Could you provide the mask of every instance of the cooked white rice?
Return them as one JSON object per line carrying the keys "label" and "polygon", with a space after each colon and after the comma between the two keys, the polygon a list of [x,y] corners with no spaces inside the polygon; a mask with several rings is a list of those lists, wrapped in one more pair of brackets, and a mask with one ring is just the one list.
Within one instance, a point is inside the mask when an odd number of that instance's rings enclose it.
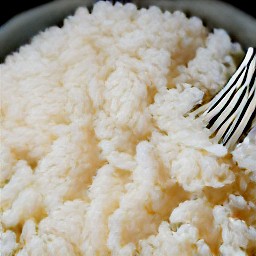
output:
{"label": "cooked white rice", "polygon": [[[234,160],[224,147],[209,138],[210,133],[201,122],[187,115],[197,104],[212,97],[221,89],[238,65],[235,60],[243,55],[240,45],[231,41],[225,30],[219,29],[209,32],[197,17],[188,18],[181,12],[162,12],[156,7],[138,10],[133,4],[122,5],[98,2],[90,14],[86,8],[79,8],[75,15],[66,19],[63,28],[53,27],[36,36],[29,45],[21,47],[19,52],[7,57],[1,69],[1,255],[35,256],[110,255],[160,255],[195,255],[199,256],[216,255],[255,255],[256,245],[256,144],[246,147],[246,152],[239,147],[234,152]],[[240,169],[234,161],[240,162]]]}

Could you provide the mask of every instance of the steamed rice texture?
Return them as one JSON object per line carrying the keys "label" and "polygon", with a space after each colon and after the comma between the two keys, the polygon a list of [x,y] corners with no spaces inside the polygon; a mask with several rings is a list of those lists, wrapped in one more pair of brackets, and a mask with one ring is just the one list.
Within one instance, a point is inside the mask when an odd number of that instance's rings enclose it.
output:
{"label": "steamed rice texture", "polygon": [[256,255],[256,144],[248,144],[248,139],[231,152],[214,140],[200,119],[194,119],[189,113],[202,103],[209,101],[225,84],[236,69],[244,53],[240,45],[232,41],[227,33],[221,29],[208,30],[199,18],[193,17],[189,18],[181,12],[164,12],[156,7],[138,10],[134,4],[114,4],[99,1],[90,13],[86,8],[79,8],[74,15],[66,18],[62,28],[52,27],[34,37],[30,43],[20,48],[18,52],[8,56],[1,66],[1,231],[0,249],[3,256],[70,256],[74,255],[103,256],[109,255],[120,256],[136,255],[149,256],[207,256],[214,255],[233,256]]}

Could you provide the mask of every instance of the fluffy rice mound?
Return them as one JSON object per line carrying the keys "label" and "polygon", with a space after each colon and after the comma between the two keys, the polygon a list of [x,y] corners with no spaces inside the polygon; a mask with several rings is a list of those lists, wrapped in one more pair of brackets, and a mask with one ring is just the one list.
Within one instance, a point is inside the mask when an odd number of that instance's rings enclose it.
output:
{"label": "fluffy rice mound", "polygon": [[256,247],[256,145],[247,148],[247,153],[240,147],[230,154],[223,146],[216,143],[199,119],[195,119],[187,114],[199,104],[208,100],[220,90],[235,70],[243,54],[240,45],[232,42],[224,30],[219,29],[209,32],[197,17],[188,18],[181,12],[163,12],[156,7],[137,10],[136,6],[131,4],[122,5],[98,2],[91,13],[85,8],[79,8],[74,15],[66,19],[62,28],[52,27],[32,39],[31,43],[7,58],[1,69],[1,255],[35,256],[110,255],[160,255],[195,255],[199,256],[218,255],[228,256],[255,255]]}

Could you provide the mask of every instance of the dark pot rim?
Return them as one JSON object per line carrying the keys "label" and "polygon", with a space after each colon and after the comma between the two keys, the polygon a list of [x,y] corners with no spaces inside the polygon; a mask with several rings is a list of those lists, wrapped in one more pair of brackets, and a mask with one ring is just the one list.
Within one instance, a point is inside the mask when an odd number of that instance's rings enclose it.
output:
{"label": "dark pot rim", "polygon": [[[224,2],[215,0],[160,0],[134,0],[133,2],[139,7],[148,7],[154,4],[164,10],[170,10],[168,11],[180,10],[191,16],[196,16],[202,19],[209,28],[222,28],[226,30],[234,41],[238,42],[245,48],[252,46],[256,47],[256,19],[240,10]],[[40,31],[41,31],[48,27],[61,24],[66,17],[73,14],[78,7],[85,6],[91,9],[95,1],[91,0],[58,0],[40,6],[24,12],[14,17],[0,27],[0,61],[3,62],[6,56],[17,50],[21,46],[29,42],[30,39]]]}

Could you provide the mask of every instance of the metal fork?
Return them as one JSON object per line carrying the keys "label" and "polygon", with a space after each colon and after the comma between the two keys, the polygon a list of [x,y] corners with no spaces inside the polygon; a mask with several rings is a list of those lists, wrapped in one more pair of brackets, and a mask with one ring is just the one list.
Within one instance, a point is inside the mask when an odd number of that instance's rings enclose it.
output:
{"label": "metal fork", "polygon": [[235,145],[239,142],[246,133],[254,127],[256,127],[256,48],[249,47],[243,60],[237,70],[219,93],[208,103],[197,109],[194,113],[195,116],[200,116],[205,123],[207,128],[210,129],[211,133],[216,139],[220,143],[227,147],[229,149],[233,149]]}

